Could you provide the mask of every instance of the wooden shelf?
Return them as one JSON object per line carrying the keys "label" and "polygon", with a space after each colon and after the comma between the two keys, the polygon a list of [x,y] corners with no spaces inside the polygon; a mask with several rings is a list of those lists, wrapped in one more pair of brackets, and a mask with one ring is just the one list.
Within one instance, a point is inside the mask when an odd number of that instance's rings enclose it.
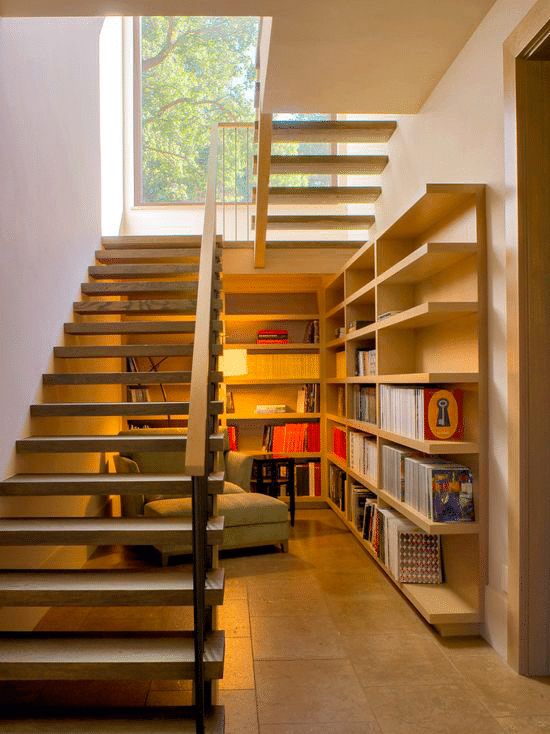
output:
{"label": "wooden shelf", "polygon": [[278,456],[292,458],[298,458],[317,459],[321,457],[320,452],[300,452],[278,451],[275,452],[258,449],[259,450],[239,450],[239,452],[247,456],[272,456],[276,457]]}
{"label": "wooden shelf", "polygon": [[351,468],[348,468],[347,471],[350,476],[354,479],[373,491],[378,492],[376,483],[370,478],[362,474]]}
{"label": "wooden shelf", "polygon": [[378,435],[379,430],[377,425],[372,423],[357,420],[353,419],[347,419],[347,425],[352,429],[360,431],[369,433],[373,435]]}
{"label": "wooden shelf", "polygon": [[453,535],[479,534],[479,524],[476,522],[453,522],[445,523],[432,521],[410,506],[396,499],[385,491],[377,488],[376,492],[379,498],[398,511],[417,525],[428,534]]}
{"label": "wooden shelf", "polygon": [[348,384],[374,384],[378,382],[378,377],[375,375],[367,375],[365,376],[351,376],[345,379]]}
{"label": "wooden shelf", "polygon": [[379,436],[390,441],[409,447],[427,454],[473,454],[478,453],[479,449],[478,443],[462,441],[428,440],[417,440],[380,429],[379,430]]}
{"label": "wooden shelf", "polygon": [[334,414],[326,413],[325,415],[326,419],[343,425],[347,425],[347,419],[343,416],[339,416]]}
{"label": "wooden shelf", "polygon": [[239,343],[225,343],[223,346],[224,350],[231,349],[245,349],[249,351],[319,351],[320,347],[320,343],[296,343],[274,344]]}
{"label": "wooden shelf", "polygon": [[328,378],[325,380],[326,384],[346,384],[347,378]]}
{"label": "wooden shelf", "polygon": [[295,314],[273,313],[263,313],[240,314],[226,313],[223,320],[227,323],[266,321],[308,321],[320,318],[318,314]]}
{"label": "wooden shelf", "polygon": [[344,309],[344,302],[342,301],[332,308],[326,313],[326,318],[332,318],[342,312],[342,316],[343,315]]}
{"label": "wooden shelf", "polygon": [[352,341],[362,339],[368,336],[374,335],[377,329],[377,325],[378,324],[374,323],[358,329],[356,329],[351,331],[346,334],[346,341]]}
{"label": "wooden shelf", "polygon": [[422,304],[376,322],[378,330],[395,328],[402,329],[413,329],[422,328],[459,318],[472,314],[476,314],[478,310],[478,306],[477,302],[431,302]]}
{"label": "wooden shelf", "polygon": [[270,420],[301,420],[305,421],[310,420],[315,420],[320,418],[320,413],[307,413],[288,412],[284,413],[256,413],[237,415],[229,413],[224,416],[228,422],[235,421],[247,421]]}
{"label": "wooden shelf", "polygon": [[343,338],[338,338],[328,342],[325,344],[325,348],[329,349],[341,347],[345,346],[345,339]]}
{"label": "wooden shelf", "polygon": [[479,372],[451,372],[442,373],[428,372],[426,373],[390,374],[378,375],[376,380],[380,383],[397,384],[429,384],[434,383],[438,384],[457,383],[475,383],[479,382]]}
{"label": "wooden shelf", "polygon": [[412,284],[420,282],[439,273],[443,270],[454,265],[461,260],[477,252],[478,248],[477,243],[426,243],[417,249],[398,263],[385,271],[378,279],[378,284],[386,283],[394,285],[401,284]]}
{"label": "wooden shelf", "polygon": [[357,290],[346,299],[346,305],[355,305],[361,303],[374,303],[375,297],[375,289],[376,279],[373,279]]}
{"label": "wooden shelf", "polygon": [[346,461],[330,451],[327,455],[327,460],[331,462],[343,470],[347,471]]}
{"label": "wooden shelf", "polygon": [[300,378],[267,378],[237,377],[229,377],[224,380],[225,385],[275,385],[279,384],[282,385],[286,384],[291,385],[300,385],[308,383],[319,383],[320,381],[319,377],[315,378],[308,377]]}

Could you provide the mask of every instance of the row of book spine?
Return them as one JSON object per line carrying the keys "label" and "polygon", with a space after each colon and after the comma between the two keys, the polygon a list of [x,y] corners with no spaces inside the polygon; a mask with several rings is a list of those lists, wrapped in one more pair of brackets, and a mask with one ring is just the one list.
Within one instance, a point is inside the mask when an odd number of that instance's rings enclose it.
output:
{"label": "row of book spine", "polygon": [[277,425],[269,424],[264,426],[263,434],[262,447],[264,451],[276,453],[280,452],[297,453],[307,452],[316,453],[320,451],[320,428],[319,423],[288,423],[283,425]]}
{"label": "row of book spine", "polygon": [[319,412],[320,406],[320,392],[318,383],[307,383],[298,390],[296,412],[305,413],[314,413]]}
{"label": "row of book spine", "polygon": [[[438,438],[430,426],[432,419],[430,415],[430,402],[435,395],[440,393],[448,395],[454,399],[458,414],[456,418],[456,428],[452,430],[448,413],[448,408],[444,404],[440,405],[441,417],[435,414],[433,424],[441,425],[443,430],[448,423],[447,437],[461,439],[463,432],[462,399],[461,391],[455,388],[451,390],[444,391],[440,388],[435,387],[407,386],[400,386],[381,384],[380,389],[380,427],[384,430],[417,440],[424,440]],[[439,403],[449,402],[447,398]]]}
{"label": "row of book spine", "polygon": [[430,457],[396,446],[382,445],[382,480],[384,489],[392,496],[413,508],[430,520],[436,522],[474,521],[475,517],[473,494],[473,474],[468,467],[437,457]]}
{"label": "row of book spine", "polygon": [[356,420],[376,424],[377,419],[376,412],[376,388],[373,386],[357,385],[353,385],[352,395],[353,407],[353,415]]}
{"label": "row of book spine", "polygon": [[347,445],[346,430],[337,426],[332,426],[332,450],[334,454],[335,454],[345,462],[347,458]]}
{"label": "row of book spine", "polygon": [[357,349],[355,355],[355,374],[358,376],[376,375],[376,349]]}
{"label": "row of book spine", "polygon": [[319,375],[319,354],[248,354],[248,376],[254,378],[279,379],[318,379]]}
{"label": "row of book spine", "polygon": [[295,496],[321,496],[321,470],[319,461],[313,461],[305,463],[296,463],[294,468]]}
{"label": "row of book spine", "polygon": [[328,494],[330,499],[344,512],[346,508],[346,494],[345,490],[346,480],[346,474],[342,469],[331,463],[328,464]]}
{"label": "row of book spine", "polygon": [[350,431],[348,436],[349,444],[349,467],[358,473],[361,474],[374,483],[376,483],[378,470],[377,465],[377,446],[376,439],[362,433]]}
{"label": "row of book spine", "polygon": [[374,499],[366,498],[364,507],[362,537],[371,545],[373,552],[396,580],[403,583],[422,583],[437,584],[443,581],[441,542],[440,535],[426,533],[417,527],[409,520],[390,508],[381,508]]}

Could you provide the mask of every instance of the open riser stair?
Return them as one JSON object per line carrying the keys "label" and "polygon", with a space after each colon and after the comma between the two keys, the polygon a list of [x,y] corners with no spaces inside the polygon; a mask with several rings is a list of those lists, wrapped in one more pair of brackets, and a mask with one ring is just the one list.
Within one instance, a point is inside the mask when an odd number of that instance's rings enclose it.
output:
{"label": "open riser stair", "polygon": [[[52,507],[60,507],[59,498],[88,498],[102,511],[73,516],[20,514],[0,519],[0,546],[39,547],[163,546],[186,544],[194,549],[193,571],[71,568],[33,568],[0,571],[0,607],[194,607],[192,628],[185,631],[116,632],[22,631],[0,633],[0,681],[110,681],[193,680],[193,707],[108,708],[98,699],[92,708],[13,706],[3,708],[2,728],[10,732],[135,732],[144,734],[224,732],[223,708],[215,705],[215,681],[223,677],[224,633],[214,628],[215,607],[224,603],[224,574],[216,565],[216,548],[223,540],[223,518],[215,515],[216,495],[223,491],[224,474],[216,470],[216,456],[225,446],[217,421],[224,407],[217,397],[221,323],[220,240],[212,238],[210,256],[205,255],[205,238],[183,237],[106,237],[89,271],[90,282],[81,284],[83,300],[74,304],[74,320],[64,326],[66,344],[53,349],[53,370],[43,376],[43,399],[30,407],[31,434],[15,443],[21,472],[0,482],[0,494],[23,507],[53,497]],[[193,518],[120,517],[116,499],[157,493],[166,496],[192,496],[195,512]],[[108,455],[132,450],[182,453],[182,474],[116,474]],[[196,466],[197,442],[191,426],[193,418],[207,428],[202,444],[203,472]],[[189,433],[174,429],[140,432],[138,426],[156,422],[189,426]],[[205,385],[200,415],[196,416],[197,373]],[[206,355],[200,351],[199,329],[208,332]],[[190,452],[196,457],[188,472]]]}
{"label": "open riser stair", "polygon": [[[396,127],[395,121],[349,121],[345,120],[287,121],[273,121],[271,114],[260,114],[257,133],[258,153],[255,159],[257,185],[254,191],[256,214],[252,218],[252,227],[255,231],[255,267],[264,267],[266,250],[290,246],[282,239],[273,239],[271,232],[287,232],[305,233],[302,240],[299,234],[291,243],[293,247],[337,248],[354,249],[365,243],[362,239],[359,245],[347,233],[356,230],[368,230],[374,223],[374,214],[364,205],[373,205],[382,193],[379,185],[355,185],[347,176],[373,177],[382,174],[388,162],[388,156],[377,151],[372,154],[348,153],[348,145],[381,144],[388,142]],[[286,182],[280,186],[277,177],[292,178],[296,175],[329,178],[329,184],[314,180],[306,187],[298,178],[295,186]],[[330,151],[325,154],[300,153],[301,145],[329,144]],[[281,154],[279,144],[296,144],[296,152]],[[312,240],[316,231],[323,232],[317,241]],[[356,205],[362,206],[363,211],[357,211]],[[348,205],[355,206],[351,212]]]}

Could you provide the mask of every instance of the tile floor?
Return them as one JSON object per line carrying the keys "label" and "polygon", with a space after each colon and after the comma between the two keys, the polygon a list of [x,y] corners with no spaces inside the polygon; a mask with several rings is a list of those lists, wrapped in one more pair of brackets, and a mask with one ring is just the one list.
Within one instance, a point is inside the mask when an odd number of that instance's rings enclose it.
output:
{"label": "tile floor", "polygon": [[[226,708],[226,734],[539,734],[550,731],[550,678],[527,679],[518,676],[479,638],[443,640],[426,625],[329,510],[299,510],[288,554],[258,549],[228,554],[221,560],[227,576],[225,604],[221,610],[219,626],[226,631],[226,667],[219,698]],[[104,703],[122,700],[127,704],[169,705],[190,703],[188,683],[155,681],[114,686],[66,684],[54,689],[45,685],[31,694],[22,684],[0,687],[0,704],[17,694],[33,701],[55,703],[56,697],[85,705],[101,696]],[[40,629],[62,629],[69,623],[73,628],[92,630],[186,628],[189,610],[158,608],[142,610],[113,608],[78,610],[51,610],[41,622]],[[94,558],[89,565],[143,565],[143,559],[113,551]]]}

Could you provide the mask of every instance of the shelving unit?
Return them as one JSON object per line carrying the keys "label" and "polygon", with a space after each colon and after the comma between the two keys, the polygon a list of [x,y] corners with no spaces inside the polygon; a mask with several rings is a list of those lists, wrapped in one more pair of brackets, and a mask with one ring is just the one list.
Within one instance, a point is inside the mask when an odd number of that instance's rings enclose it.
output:
{"label": "shelving unit", "polygon": [[[322,415],[325,449],[323,456],[325,474],[331,464],[346,472],[344,511],[327,497],[327,502],[349,528],[360,544],[380,562],[370,543],[356,530],[352,517],[351,484],[360,485],[374,493],[380,508],[392,508],[427,533],[441,535],[444,579],[442,584],[406,584],[397,582],[385,566],[380,564],[420,613],[444,635],[475,634],[483,617],[483,594],[486,551],[486,394],[487,390],[485,188],[482,184],[429,184],[415,202],[374,242],[365,244],[325,286],[323,363],[326,410]],[[468,467],[474,476],[475,522],[434,522],[384,490],[382,474],[382,447],[387,444],[408,448],[433,457],[441,457]],[[380,428],[380,388],[385,385],[460,387],[463,397],[464,435],[460,440],[416,440]],[[376,445],[377,475],[366,477],[349,466],[350,432],[362,434]],[[376,396],[376,424],[360,420],[353,413],[353,390],[359,385],[372,386]],[[374,375],[356,375],[356,349],[376,350]],[[332,452],[332,428],[346,429],[348,452],[346,461]],[[351,322],[367,322],[350,331]],[[345,328],[344,336],[336,336],[336,329]]]}
{"label": "shelving unit", "polygon": [[[225,413],[223,417],[225,425],[237,425],[238,450],[249,455],[263,456],[271,454],[262,448],[264,427],[300,423],[319,425],[324,397],[321,389],[320,340],[314,343],[304,341],[308,324],[315,319],[319,322],[324,293],[322,278],[317,276],[238,276],[224,275],[225,306],[224,323],[225,328],[224,353],[234,349],[245,349],[247,353],[248,373],[224,378],[226,390],[232,392],[234,411]],[[319,403],[315,412],[297,412],[298,389],[305,384],[318,385]],[[256,344],[257,332],[262,329],[280,329],[288,331],[289,344]],[[321,450],[291,451],[278,451],[277,455],[296,459],[298,463],[321,460]],[[255,413],[256,405],[286,405],[287,412]],[[277,355],[277,365],[282,368],[281,376],[271,376],[265,358],[269,359],[270,355]],[[297,496],[298,504],[321,502],[321,497]],[[317,366],[311,364],[317,354]],[[301,361],[300,355],[307,358]]]}

